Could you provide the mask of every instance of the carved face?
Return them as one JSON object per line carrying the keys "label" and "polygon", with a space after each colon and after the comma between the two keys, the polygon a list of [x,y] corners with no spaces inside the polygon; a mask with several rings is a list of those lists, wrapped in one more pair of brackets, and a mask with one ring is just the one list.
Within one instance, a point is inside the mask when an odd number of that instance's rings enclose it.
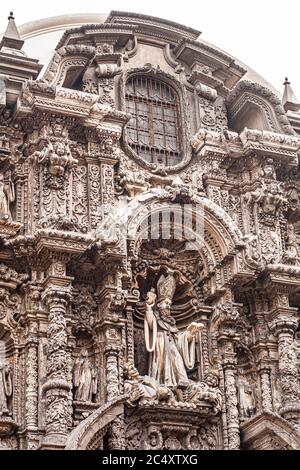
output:
{"label": "carved face", "polygon": [[218,383],[218,379],[217,375],[213,374],[214,373],[209,373],[206,378],[206,382],[208,386],[213,387],[217,387]]}
{"label": "carved face", "polygon": [[7,109],[6,108],[3,112],[3,115],[5,119],[8,119],[10,117],[11,113],[11,111]]}
{"label": "carved face", "polygon": [[65,148],[63,143],[59,142],[58,142],[55,147],[55,152],[56,150],[57,155],[62,156],[65,154]]}
{"label": "carved face", "polygon": [[157,435],[156,433],[151,433],[149,436],[149,442],[152,447],[155,447],[156,446],[158,442]]}
{"label": "carved face", "polygon": [[135,366],[132,364],[127,364],[125,372],[129,379],[138,379],[139,377],[139,373]]}
{"label": "carved face", "polygon": [[57,123],[53,126],[53,134],[56,136],[61,136],[63,133],[63,126],[61,124]]}
{"label": "carved face", "polygon": [[171,303],[172,303],[170,299],[164,299],[158,304],[158,308],[161,314],[165,316],[167,316],[171,314]]}
{"label": "carved face", "polygon": [[268,161],[268,163],[264,168],[264,173],[267,178],[270,178],[274,179],[274,175],[275,171],[274,167],[272,163],[272,161]]}
{"label": "carved face", "polygon": [[110,138],[108,138],[105,142],[105,149],[108,153],[109,152],[113,150],[113,140]]}

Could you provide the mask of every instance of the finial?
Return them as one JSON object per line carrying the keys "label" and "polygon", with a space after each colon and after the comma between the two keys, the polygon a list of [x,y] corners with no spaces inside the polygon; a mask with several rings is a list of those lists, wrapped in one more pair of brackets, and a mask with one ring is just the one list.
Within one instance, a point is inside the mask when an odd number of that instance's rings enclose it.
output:
{"label": "finial", "polygon": [[293,112],[299,112],[300,110],[300,103],[296,96],[291,86],[291,84],[287,77],[285,78],[284,87],[284,91],[282,101],[283,106],[286,112],[290,111]]}
{"label": "finial", "polygon": [[21,50],[22,46],[23,46],[24,42],[21,38],[17,27],[15,23],[13,12],[11,11],[9,16],[8,19],[8,23],[7,28],[1,40],[0,45],[0,50],[4,47],[11,49]]}

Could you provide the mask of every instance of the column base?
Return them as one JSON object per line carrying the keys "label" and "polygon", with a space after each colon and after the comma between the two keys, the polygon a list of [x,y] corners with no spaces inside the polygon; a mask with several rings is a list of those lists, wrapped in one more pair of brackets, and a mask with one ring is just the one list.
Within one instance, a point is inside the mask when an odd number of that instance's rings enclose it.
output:
{"label": "column base", "polygon": [[64,450],[67,438],[67,436],[60,434],[52,434],[50,435],[45,437],[42,442],[39,448],[39,450]]}

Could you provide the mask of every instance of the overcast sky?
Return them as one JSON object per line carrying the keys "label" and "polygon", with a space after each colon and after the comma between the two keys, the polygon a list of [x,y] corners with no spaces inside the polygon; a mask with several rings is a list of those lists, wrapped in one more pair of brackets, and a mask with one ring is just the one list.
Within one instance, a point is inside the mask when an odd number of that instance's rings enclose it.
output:
{"label": "overcast sky", "polygon": [[151,15],[175,21],[202,31],[202,38],[214,44],[248,65],[270,82],[281,92],[283,88],[282,84],[286,75],[290,80],[296,94],[300,100],[300,52],[299,48],[300,18],[300,0],[251,0],[247,1],[229,0],[172,0],[51,0],[47,1],[29,0],[9,0],[4,8],[2,1],[0,24],[0,31],[5,30],[9,10],[13,10],[17,24],[21,24],[42,18],[69,13],[107,13],[113,10],[129,11]]}

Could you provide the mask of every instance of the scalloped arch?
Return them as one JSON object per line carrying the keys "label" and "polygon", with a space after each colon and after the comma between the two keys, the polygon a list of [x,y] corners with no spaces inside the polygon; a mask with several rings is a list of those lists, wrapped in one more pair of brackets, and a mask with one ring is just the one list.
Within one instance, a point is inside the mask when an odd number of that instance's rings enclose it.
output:
{"label": "scalloped arch", "polygon": [[[227,256],[232,254],[235,249],[244,248],[245,246],[242,233],[225,211],[211,201],[206,198],[200,197],[194,197],[192,202],[199,205],[200,216],[204,215],[204,244],[211,260],[216,264]],[[133,211],[128,220],[128,238],[133,244],[133,248],[132,252],[135,257],[138,254],[141,241],[138,234],[138,229],[143,223],[146,217],[148,217],[152,210],[158,210],[163,209],[171,205],[169,191],[159,190],[158,191],[145,193],[136,201],[132,202]]]}

